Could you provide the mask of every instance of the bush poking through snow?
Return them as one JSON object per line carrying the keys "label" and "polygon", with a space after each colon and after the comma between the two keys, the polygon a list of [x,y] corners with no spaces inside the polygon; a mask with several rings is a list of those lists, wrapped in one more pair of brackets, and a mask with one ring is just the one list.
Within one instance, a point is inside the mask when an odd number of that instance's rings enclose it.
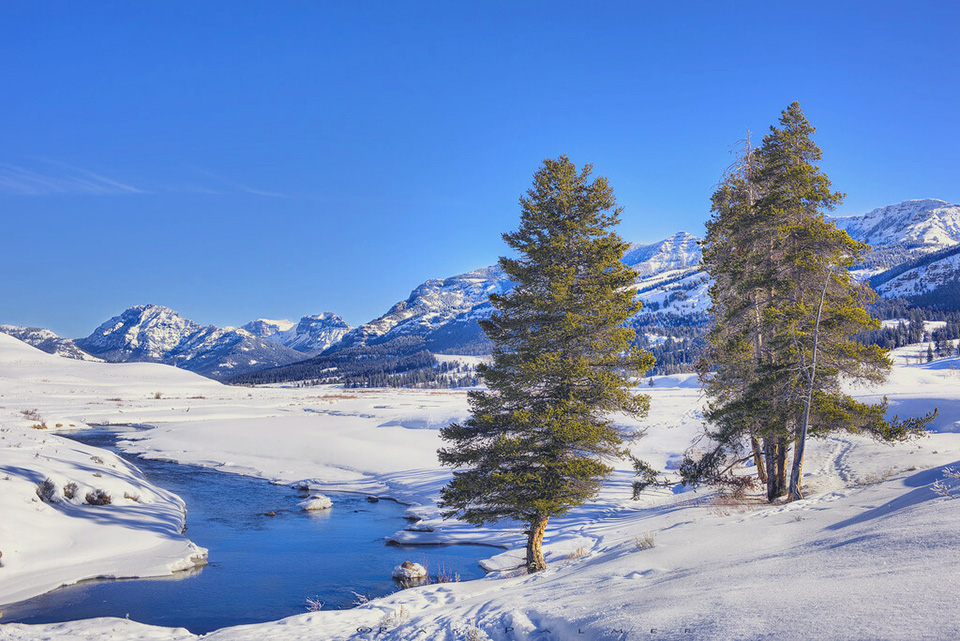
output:
{"label": "bush poking through snow", "polygon": [[87,504],[98,506],[107,505],[111,503],[112,499],[109,493],[101,489],[97,489],[87,493],[85,499]]}
{"label": "bush poking through snow", "polygon": [[20,410],[20,414],[29,420],[41,421],[41,417],[39,413],[38,409],[35,408],[31,409]]}
{"label": "bush poking through snow", "polygon": [[381,628],[395,628],[405,623],[409,620],[410,614],[402,604],[399,608],[383,616],[380,622]]}
{"label": "bush poking through snow", "polygon": [[315,612],[321,611],[323,607],[323,603],[320,601],[318,596],[315,598],[306,598],[306,608],[308,611]]}
{"label": "bush poking through snow", "polygon": [[297,505],[304,511],[315,511],[328,509],[332,507],[332,500],[321,494],[317,494],[304,501],[299,502]]}
{"label": "bush poking through snow", "polygon": [[[942,479],[939,479],[932,484],[931,488],[935,493],[944,498],[953,499],[958,497],[956,496]],[[957,470],[951,467],[946,467],[943,469],[944,477],[947,478],[952,479],[956,481],[960,481],[960,471]]]}
{"label": "bush poking through snow", "polygon": [[42,501],[50,503],[56,501],[57,490],[56,485],[52,479],[48,478],[38,484],[36,492],[38,496]]}
{"label": "bush poking through snow", "polygon": [[582,558],[588,554],[587,550],[581,546],[576,549],[568,554],[566,558],[567,561],[573,561]]}
{"label": "bush poking through snow", "polygon": [[74,482],[70,482],[63,487],[63,494],[65,498],[70,499],[74,498],[78,489],[78,485]]}
{"label": "bush poking through snow", "polygon": [[470,625],[463,631],[463,635],[461,638],[465,641],[489,641],[490,637],[480,628]]}
{"label": "bush poking through snow", "polygon": [[648,532],[643,534],[639,534],[634,537],[634,541],[635,547],[639,550],[646,550],[655,547],[655,540],[656,534],[653,532]]}

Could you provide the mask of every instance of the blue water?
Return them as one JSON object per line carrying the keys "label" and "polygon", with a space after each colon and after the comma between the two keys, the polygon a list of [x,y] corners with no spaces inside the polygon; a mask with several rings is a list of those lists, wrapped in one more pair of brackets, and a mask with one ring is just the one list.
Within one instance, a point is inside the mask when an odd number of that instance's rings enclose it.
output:
{"label": "blue water", "polygon": [[[373,504],[360,495],[326,493],[334,502],[333,509],[307,513],[295,506],[305,496],[290,488],[247,477],[191,466],[125,457],[141,469],[148,480],[183,497],[188,509],[186,536],[209,551],[209,564],[199,570],[181,573],[171,578],[89,582],[61,589],[2,609],[2,622],[44,623],[113,615],[155,625],[184,627],[199,634],[230,625],[270,621],[306,611],[306,598],[320,600],[324,610],[353,607],[360,597],[373,598],[401,589],[391,578],[391,569],[406,560],[422,563],[431,574],[466,580],[484,576],[477,562],[496,553],[491,548],[476,546],[386,546],[384,537],[404,527],[404,506],[385,500]],[[76,440],[115,451],[116,432],[93,430],[71,435]],[[277,516],[264,516],[272,510]]]}

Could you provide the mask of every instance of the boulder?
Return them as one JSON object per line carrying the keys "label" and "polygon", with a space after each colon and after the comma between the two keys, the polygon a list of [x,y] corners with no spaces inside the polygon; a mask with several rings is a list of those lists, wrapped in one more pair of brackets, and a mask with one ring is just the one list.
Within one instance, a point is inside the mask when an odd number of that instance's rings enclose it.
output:
{"label": "boulder", "polygon": [[408,561],[407,560],[393,569],[392,576],[395,579],[406,581],[425,578],[427,574],[426,570],[422,565]]}
{"label": "boulder", "polygon": [[297,504],[303,511],[315,511],[328,509],[332,507],[332,500],[321,494],[317,494]]}

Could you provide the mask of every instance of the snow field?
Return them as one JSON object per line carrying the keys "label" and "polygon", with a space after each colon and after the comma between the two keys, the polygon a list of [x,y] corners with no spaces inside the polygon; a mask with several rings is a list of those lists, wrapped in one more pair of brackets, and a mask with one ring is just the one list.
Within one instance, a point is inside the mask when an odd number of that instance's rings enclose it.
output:
{"label": "snow field", "polygon": [[[8,537],[17,537],[22,552],[0,571],[0,604],[14,591],[40,593],[52,585],[115,572],[116,552],[125,553],[124,570],[144,575],[169,572],[171,561],[154,546],[159,539],[187,554],[188,543],[177,533],[158,535],[148,524],[177,529],[177,498],[145,486],[123,462],[55,437],[56,426],[34,431],[20,411],[33,408],[46,421],[147,423],[156,429],[131,432],[121,447],[126,451],[209,466],[286,483],[306,481],[312,490],[339,489],[402,499],[418,522],[392,536],[403,543],[472,542],[505,546],[505,550],[490,549],[485,580],[415,587],[351,610],[313,612],[271,623],[222,629],[203,639],[467,639],[708,639],[751,638],[922,639],[960,638],[960,500],[945,499],[930,489],[946,465],[960,466],[960,379],[937,363],[897,368],[882,388],[853,391],[861,398],[889,397],[892,411],[911,416],[941,407],[930,437],[894,448],[847,434],[812,443],[804,469],[808,498],[788,505],[767,506],[756,500],[730,501],[711,493],[660,489],[630,501],[631,468],[620,461],[596,500],[550,522],[545,541],[548,570],[531,576],[519,574],[524,536],[516,523],[480,528],[441,519],[434,501],[451,471],[436,466],[437,428],[467,416],[466,393],[456,391],[230,388],[160,364],[131,366],[65,361],[0,336],[0,423],[22,446],[2,449],[0,464],[17,470],[0,472],[0,550],[6,564]],[[622,427],[648,429],[631,451],[670,474],[702,428],[702,395],[689,376],[672,376],[638,388],[652,397],[651,416],[640,423],[617,416]],[[189,632],[112,619],[46,625],[0,624],[0,639],[195,639]],[[94,488],[94,469],[110,479],[112,495],[138,490],[142,500],[99,506],[34,502],[37,482],[50,476],[60,490],[69,478]],[[117,508],[126,519],[112,523],[82,517]],[[19,577],[45,576],[25,591]],[[106,464],[98,467],[89,457],[99,455]]]}

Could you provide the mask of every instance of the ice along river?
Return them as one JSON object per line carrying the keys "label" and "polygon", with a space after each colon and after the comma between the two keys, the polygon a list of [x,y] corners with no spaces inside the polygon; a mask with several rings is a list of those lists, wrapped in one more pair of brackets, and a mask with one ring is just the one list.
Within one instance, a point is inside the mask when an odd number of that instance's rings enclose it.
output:
{"label": "ice along river", "polygon": [[[303,512],[295,505],[304,498],[295,489],[257,479],[203,468],[125,456],[154,484],[179,494],[187,504],[187,537],[209,550],[209,564],[198,571],[185,572],[171,578],[89,582],[63,588],[4,608],[2,622],[42,623],[106,616],[127,617],[148,624],[183,627],[198,634],[231,625],[268,621],[306,612],[306,598],[320,600],[325,610],[351,607],[361,599],[381,596],[399,589],[391,577],[391,568],[407,559],[422,563],[434,575],[441,569],[449,578],[458,573],[462,581],[484,576],[477,562],[496,553],[491,548],[475,546],[387,546],[383,538],[404,527],[404,506],[388,500],[371,503],[359,495],[325,493],[334,501],[333,509],[316,512]],[[116,451],[117,432],[103,428],[69,435],[76,440]]]}

